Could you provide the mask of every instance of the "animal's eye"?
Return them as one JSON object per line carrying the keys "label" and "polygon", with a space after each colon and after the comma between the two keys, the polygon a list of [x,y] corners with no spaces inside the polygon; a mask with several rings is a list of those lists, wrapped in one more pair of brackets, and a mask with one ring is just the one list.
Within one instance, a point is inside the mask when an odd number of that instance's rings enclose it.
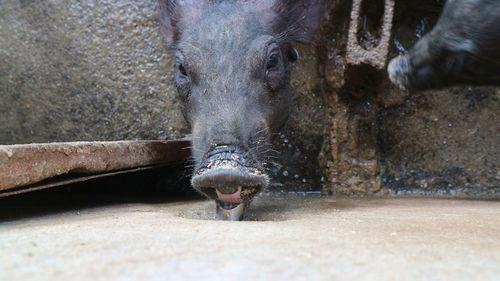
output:
{"label": "animal's eye", "polygon": [[269,56],[267,61],[266,70],[270,70],[277,67],[279,65],[280,59],[280,55],[277,53],[275,53]]}
{"label": "animal's eye", "polygon": [[178,63],[178,69],[181,75],[182,74],[183,76],[187,76],[188,75],[182,63]]}

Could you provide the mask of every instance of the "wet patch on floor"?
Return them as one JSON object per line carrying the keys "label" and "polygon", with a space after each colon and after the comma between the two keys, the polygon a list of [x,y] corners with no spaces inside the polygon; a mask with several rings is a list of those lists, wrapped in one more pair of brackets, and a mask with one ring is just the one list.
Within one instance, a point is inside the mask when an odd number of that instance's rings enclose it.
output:
{"label": "wet patch on floor", "polygon": [[[244,221],[277,221],[300,220],[303,215],[312,215],[326,212],[335,212],[347,207],[349,205],[346,201],[329,198],[302,197],[291,195],[261,195],[252,202]],[[211,201],[206,201],[196,205],[190,205],[180,212],[179,216],[183,218],[198,220],[214,220],[215,214],[215,203]]]}

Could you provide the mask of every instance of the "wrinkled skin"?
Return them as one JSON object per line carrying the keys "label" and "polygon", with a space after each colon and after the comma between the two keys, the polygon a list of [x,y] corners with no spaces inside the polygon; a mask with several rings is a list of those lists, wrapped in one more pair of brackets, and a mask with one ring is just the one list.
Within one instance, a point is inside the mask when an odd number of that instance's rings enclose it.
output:
{"label": "wrinkled skin", "polygon": [[282,126],[288,117],[292,93],[290,82],[290,66],[299,56],[291,45],[293,41],[314,42],[324,11],[324,1],[253,0],[249,1],[176,1],[160,0],[158,5],[160,26],[166,42],[175,54],[177,73],[175,81],[185,117],[192,129],[192,153],[195,164],[192,185],[206,196],[215,200],[217,205],[217,219],[241,220],[253,197],[270,183],[266,171],[271,159],[270,136]]}
{"label": "wrinkled skin", "polygon": [[430,32],[415,44],[408,54],[399,56],[391,61],[388,67],[388,72],[390,80],[402,89],[411,88],[423,89],[438,88],[460,84],[481,85],[500,85],[500,0],[448,0],[436,25]]}

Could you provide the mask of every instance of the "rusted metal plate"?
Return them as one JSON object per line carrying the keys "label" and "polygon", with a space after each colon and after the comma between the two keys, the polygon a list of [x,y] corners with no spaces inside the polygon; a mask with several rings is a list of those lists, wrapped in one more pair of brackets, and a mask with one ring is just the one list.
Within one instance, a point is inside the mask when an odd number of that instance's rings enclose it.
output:
{"label": "rusted metal plate", "polygon": [[0,191],[33,184],[49,178],[72,173],[79,174],[101,174],[109,172],[148,166],[169,163],[187,158],[190,154],[189,147],[190,143],[188,139],[171,141],[156,140],[150,141],[127,141],[105,142],[77,142],[34,144],[8,145],[0,145]]}

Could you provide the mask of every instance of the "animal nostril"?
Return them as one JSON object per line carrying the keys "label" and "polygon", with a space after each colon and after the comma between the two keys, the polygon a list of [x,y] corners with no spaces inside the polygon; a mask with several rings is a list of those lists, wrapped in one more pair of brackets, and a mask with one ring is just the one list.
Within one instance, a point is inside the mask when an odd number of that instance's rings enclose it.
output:
{"label": "animal nostril", "polygon": [[199,187],[199,191],[205,194],[207,197],[212,198],[216,198],[217,196],[216,189],[214,188],[205,187],[201,187],[200,189]]}
{"label": "animal nostril", "polygon": [[192,186],[209,197],[220,201],[237,203],[245,200],[249,200],[262,189],[267,187],[269,183],[269,179],[268,175],[252,165],[246,159],[245,151],[233,145],[217,145],[212,148],[205,154],[205,158],[199,165],[192,178]]}

